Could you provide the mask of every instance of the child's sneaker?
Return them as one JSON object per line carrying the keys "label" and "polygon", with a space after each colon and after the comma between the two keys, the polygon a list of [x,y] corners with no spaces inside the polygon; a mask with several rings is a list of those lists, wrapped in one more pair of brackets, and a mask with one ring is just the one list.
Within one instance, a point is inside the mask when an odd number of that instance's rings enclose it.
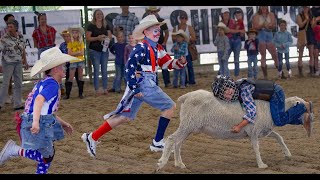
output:
{"label": "child's sneaker", "polygon": [[278,79],[281,79],[282,77],[282,71],[279,71],[278,74]]}
{"label": "child's sneaker", "polygon": [[156,152],[163,151],[164,147],[165,144],[163,139],[158,142],[156,142],[153,138],[152,144],[150,146],[150,150]]}
{"label": "child's sneaker", "polygon": [[292,77],[292,73],[291,69],[289,69],[288,74],[288,78],[291,78]]}
{"label": "child's sneaker", "polygon": [[96,155],[96,147],[99,142],[92,139],[92,133],[88,134],[89,133],[84,133],[81,137],[83,141],[83,143],[84,141],[87,147],[87,152],[91,155],[89,156],[95,157]]}
{"label": "child's sneaker", "polygon": [[0,165],[1,165],[6,161],[12,157],[17,156],[19,155],[19,151],[21,148],[20,146],[16,145],[16,143],[12,140],[10,138],[2,150],[0,154]]}

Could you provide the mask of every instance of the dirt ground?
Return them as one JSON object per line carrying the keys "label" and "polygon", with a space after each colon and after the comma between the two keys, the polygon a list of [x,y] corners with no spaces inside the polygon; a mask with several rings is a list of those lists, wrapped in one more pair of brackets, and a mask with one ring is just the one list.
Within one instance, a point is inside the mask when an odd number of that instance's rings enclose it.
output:
{"label": "dirt ground", "polygon": [[[154,173],[167,174],[231,174],[235,173],[248,174],[320,174],[320,147],[319,100],[320,78],[314,78],[306,76],[302,78],[295,76],[291,79],[276,79],[277,74],[275,69],[269,68],[269,77],[281,85],[285,90],[287,96],[297,96],[314,102],[315,115],[314,132],[311,138],[308,138],[303,126],[287,125],[283,127],[276,127],[275,131],[281,135],[292,154],[291,160],[286,160],[276,140],[268,137],[260,139],[260,150],[262,159],[269,167],[265,169],[258,169],[255,156],[249,140],[245,139],[233,141],[229,140],[217,140],[203,134],[192,134],[182,146],[181,157],[187,168],[181,169],[174,166],[173,153],[164,169],[155,172],[157,160],[161,157],[161,153],[151,152],[149,146],[155,134],[160,112],[144,104],[141,109],[135,121],[120,126],[114,129],[101,138],[101,142],[97,147],[97,156],[95,160],[87,153],[85,144],[81,140],[82,133],[91,131],[100,126],[103,122],[102,116],[115,109],[123,94],[111,93],[107,96],[94,97],[93,84],[86,82],[85,89],[86,99],[80,100],[77,96],[77,86],[73,87],[71,99],[61,101],[58,115],[73,125],[74,133],[63,140],[55,143],[56,153],[52,164],[49,173],[54,174],[146,174]],[[197,69],[196,78],[197,85],[184,89],[162,88],[175,102],[178,97],[188,92],[200,89],[210,90],[211,83],[216,72],[207,72],[211,67],[201,67]],[[8,139],[12,139],[19,143],[19,139],[16,133],[11,105],[6,105],[0,112],[1,125],[0,148],[4,146]],[[36,169],[36,163],[28,159],[20,158],[13,158],[0,167],[0,174],[34,174]],[[173,133],[179,125],[179,106],[168,127],[165,137]],[[33,85],[30,83],[23,86],[23,96],[26,97]],[[242,69],[241,76],[246,76],[246,69]],[[297,68],[293,68],[293,74],[297,75]],[[160,86],[163,87],[162,78],[160,74]],[[112,83],[112,78],[109,78],[109,88]],[[258,77],[262,77],[261,70]],[[308,72],[307,67],[303,71]]]}

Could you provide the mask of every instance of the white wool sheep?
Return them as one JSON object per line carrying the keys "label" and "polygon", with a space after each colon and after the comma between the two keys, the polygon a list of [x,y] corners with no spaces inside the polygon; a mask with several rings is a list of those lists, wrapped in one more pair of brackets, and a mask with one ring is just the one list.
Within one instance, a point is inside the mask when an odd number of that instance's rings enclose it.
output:
{"label": "white wool sheep", "polygon": [[[157,171],[164,167],[168,160],[172,151],[174,152],[175,166],[182,168],[186,168],[181,159],[180,151],[182,144],[191,133],[204,133],[215,138],[224,139],[232,139],[249,138],[253,147],[256,156],[257,162],[259,168],[264,168],[268,167],[262,160],[260,155],[258,138],[267,136],[275,138],[281,146],[281,147],[286,159],[290,159],[291,153],[284,142],[282,137],[279,134],[272,130],[274,126],[270,111],[270,106],[268,101],[256,100],[257,110],[256,121],[254,125],[251,123],[246,126],[238,133],[233,133],[230,131],[233,126],[241,121],[245,111],[241,106],[239,102],[227,103],[213,96],[213,93],[205,90],[195,90],[197,91],[190,92],[178,98],[178,102],[181,103],[180,114],[180,125],[176,131],[166,139],[164,149],[161,157],[158,161]],[[286,111],[289,107],[296,105],[298,103],[305,103],[305,101],[298,97],[291,97],[286,99],[285,102]]]}

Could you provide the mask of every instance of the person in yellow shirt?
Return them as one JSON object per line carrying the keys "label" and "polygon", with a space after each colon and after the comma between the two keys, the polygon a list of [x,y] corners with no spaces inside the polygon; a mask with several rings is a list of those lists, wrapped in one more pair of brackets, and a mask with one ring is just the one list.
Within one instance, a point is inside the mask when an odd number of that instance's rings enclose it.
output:
{"label": "person in yellow shirt", "polygon": [[84,33],[84,29],[82,27],[78,26],[73,26],[67,29],[70,32],[71,36],[71,42],[67,43],[68,53],[70,55],[78,58],[78,60],[74,60],[70,62],[69,78],[66,83],[66,95],[63,99],[69,99],[70,97],[70,92],[71,94],[73,80],[75,76],[76,68],[78,71],[78,76],[79,80],[78,82],[79,96],[82,100],[84,98],[83,93],[83,88],[84,84],[83,77],[84,59],[85,61],[84,54],[84,42],[82,37]]}

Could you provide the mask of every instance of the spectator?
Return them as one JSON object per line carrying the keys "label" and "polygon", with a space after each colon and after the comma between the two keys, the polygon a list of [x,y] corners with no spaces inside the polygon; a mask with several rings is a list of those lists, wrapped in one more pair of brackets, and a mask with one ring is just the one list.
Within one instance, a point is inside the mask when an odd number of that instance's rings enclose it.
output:
{"label": "spectator", "polygon": [[[158,43],[159,45],[160,43],[167,52],[166,46],[167,42],[167,41],[169,37],[169,32],[167,24],[163,24],[160,28],[161,28],[160,37]],[[164,20],[163,17],[162,19],[158,13],[161,9],[162,8],[158,8],[155,6],[147,6],[149,7],[145,9],[146,11],[145,15],[152,15],[152,14],[156,16],[158,21],[161,22],[165,21]],[[167,69],[162,69],[162,73],[163,79],[165,86],[166,87],[170,87],[171,83],[170,78],[170,71]],[[157,78],[158,80],[158,75]]]}
{"label": "spectator", "polygon": [[237,79],[240,73],[239,60],[242,43],[241,40],[241,36],[244,36],[245,32],[244,26],[240,26],[240,21],[238,26],[237,25],[235,20],[230,18],[230,13],[228,9],[229,8],[222,8],[221,13],[221,18],[222,18],[221,22],[224,23],[229,30],[230,31],[226,32],[226,35],[229,39],[230,47],[229,54],[229,58],[232,51],[234,55],[234,73],[235,79]]}
{"label": "spectator", "polygon": [[[188,48],[188,44],[189,38],[187,34],[182,30],[181,29],[174,33],[172,34],[176,36],[176,41],[173,45],[171,51],[172,52],[174,53],[174,58],[176,59],[185,58],[187,54]],[[180,75],[180,88],[184,89],[186,87],[185,84],[185,76],[186,78],[185,71],[185,67],[184,67],[180,69],[174,69],[173,87],[176,88],[178,87],[178,81]]]}
{"label": "spectator", "polygon": [[106,21],[105,21],[103,12],[99,9],[98,9],[94,11],[92,20],[89,24],[86,31],[86,40],[90,43],[89,46],[90,59],[91,59],[94,69],[94,85],[96,96],[98,96],[102,94],[100,90],[99,89],[99,69],[101,64],[102,83],[103,89],[103,94],[107,94],[108,93],[107,86],[108,81],[107,70],[107,66],[109,53],[106,44],[103,43],[111,40],[112,36],[111,30],[110,29],[107,25]]}
{"label": "spectator", "polygon": [[[243,19],[243,12],[239,9],[237,9],[234,14],[235,21],[236,25],[236,30],[240,30],[245,29]],[[237,33],[234,35],[239,36],[240,36],[242,41],[244,41],[245,37],[245,34],[243,33]]]}
{"label": "spectator", "polygon": [[110,52],[115,55],[116,59],[115,60],[115,64],[116,74],[113,83],[113,88],[108,91],[110,92],[114,92],[121,93],[121,85],[122,79],[124,79],[125,66],[124,61],[124,54],[125,48],[127,44],[125,42],[124,32],[120,31],[119,31],[117,35],[117,43],[113,44],[110,48]]}
{"label": "spectator", "polygon": [[71,41],[67,44],[68,50],[68,54],[72,56],[77,57],[77,59],[75,60],[70,61],[70,64],[69,77],[66,83],[66,95],[64,99],[69,99],[72,88],[73,80],[75,75],[76,69],[78,70],[78,74],[79,80],[77,81],[79,94],[79,98],[82,99],[84,98],[83,93],[84,83],[83,79],[83,75],[84,59],[85,61],[84,54],[84,44],[83,39],[84,29],[81,27],[77,26],[73,26],[69,28],[68,29],[68,30],[71,34]]}
{"label": "spectator", "polygon": [[[60,44],[59,49],[63,52],[61,53],[68,54],[68,50],[67,45],[71,40],[71,38],[70,34],[68,30],[65,30],[60,33],[60,34],[64,40],[64,42]],[[69,78],[70,62],[66,62],[66,78],[65,82],[66,84]],[[78,85],[79,87],[78,80],[79,82],[78,75],[78,71],[76,67],[75,77]],[[61,91],[61,95],[65,95],[64,89],[62,83],[60,85]]]}
{"label": "spectator", "polygon": [[247,32],[248,38],[249,39],[245,41],[245,49],[247,50],[248,62],[248,78],[254,78],[256,81],[258,78],[258,69],[257,62],[258,62],[257,58],[258,52],[259,54],[258,48],[259,42],[256,38],[258,32],[256,30],[252,29],[251,29]]}
{"label": "spectator", "polygon": [[320,6],[314,6],[311,8],[312,16],[312,26],[314,34],[315,42],[316,40],[314,47],[314,66],[315,76],[319,76],[320,73],[319,68],[319,58],[320,40]]}
{"label": "spectator", "polygon": [[313,76],[314,74],[314,46],[316,43],[312,27],[312,21],[311,23],[312,18],[311,11],[309,6],[303,6],[303,8],[302,12],[297,15],[297,23],[299,27],[299,31],[306,29],[306,43],[308,44],[297,44],[298,52],[299,53],[298,62],[299,75],[302,76],[303,76],[303,65],[302,58],[304,50],[304,47],[307,46],[309,53],[309,63],[310,75]]}
{"label": "spectator", "polygon": [[[7,98],[5,102],[7,104],[11,104],[13,99],[12,94],[13,94],[12,83],[12,76],[10,79],[9,85]],[[3,19],[4,19],[5,23],[6,23],[6,25],[9,20],[13,20],[15,19],[14,15],[10,14],[6,14]],[[8,32],[8,28],[7,27],[5,28],[4,29],[0,31],[0,39]],[[1,74],[3,72],[2,68],[1,59],[0,60],[0,70]],[[1,58],[2,56],[0,52]]]}
{"label": "spectator", "polygon": [[276,19],[274,13],[270,12],[269,13],[268,6],[259,6],[259,9],[257,13],[253,16],[253,20],[252,24],[253,28],[257,30],[258,34],[257,38],[259,41],[259,49],[258,47],[261,57],[261,68],[263,72],[264,78],[265,79],[269,78],[268,77],[267,71],[266,56],[266,49],[268,50],[271,55],[274,62],[275,67],[278,69],[278,59],[276,51],[276,48],[272,40],[273,40],[273,32],[272,32],[276,27]]}
{"label": "spectator", "polygon": [[129,6],[120,6],[121,10],[122,10],[121,14],[117,15],[114,20],[114,26],[113,33],[117,38],[117,34],[119,31],[123,31],[125,35],[125,43],[129,42],[129,40],[128,35],[134,31],[135,26],[139,24],[139,20],[138,19],[134,14],[129,12]]}
{"label": "spectator", "polygon": [[[173,33],[178,31],[180,29],[184,30],[187,35],[188,35],[189,39],[189,44],[191,43],[195,43],[196,41],[196,35],[193,27],[187,24],[188,18],[188,16],[186,12],[182,11],[180,11],[179,16],[180,23],[176,26],[173,29]],[[191,54],[188,48],[188,55],[186,56],[187,62],[187,68],[186,85],[188,85],[192,86],[196,84],[195,79],[193,64]],[[173,34],[172,39],[173,42],[177,41],[176,40],[176,38]]]}
{"label": "spectator", "polygon": [[1,38],[0,43],[0,52],[2,52],[2,56],[1,60],[3,68],[3,84],[0,93],[0,111],[3,106],[5,102],[8,92],[9,82],[12,75],[14,83],[13,94],[13,104],[14,110],[20,110],[24,108],[21,101],[22,97],[22,78],[23,74],[22,65],[25,65],[25,69],[28,69],[28,63],[27,65],[25,46],[25,41],[22,34],[17,32],[18,28],[18,22],[15,20],[9,20],[7,23],[8,32]]}
{"label": "spectator", "polygon": [[283,53],[285,56],[286,65],[288,72],[288,77],[291,78],[292,74],[289,58],[289,48],[293,41],[291,34],[286,30],[287,26],[287,22],[284,20],[280,20],[279,25],[280,29],[279,31],[275,33],[273,41],[277,49],[278,56],[279,62],[278,73],[279,71],[279,78],[282,78],[283,70],[282,72],[283,58]]}
{"label": "spectator", "polygon": [[38,50],[38,59],[40,59],[40,56],[42,52],[46,50],[56,46],[55,42],[56,36],[56,32],[57,32],[54,27],[48,25],[47,22],[47,17],[45,13],[41,13],[35,12],[35,13],[38,17],[39,26],[34,30],[32,35],[34,43],[35,48],[39,49]]}
{"label": "spectator", "polygon": [[226,35],[226,31],[227,33],[229,30],[227,26],[224,23],[220,22],[219,21],[217,28],[218,26],[218,33],[215,39],[214,44],[216,46],[217,46],[218,57],[219,69],[219,75],[224,75],[229,76],[230,74],[228,66],[228,62],[230,47],[229,39]]}
{"label": "spectator", "polygon": [[129,44],[126,45],[124,53],[124,64],[126,64],[130,55],[130,54],[137,43],[137,40],[134,39],[132,34],[133,33],[129,34]]}

